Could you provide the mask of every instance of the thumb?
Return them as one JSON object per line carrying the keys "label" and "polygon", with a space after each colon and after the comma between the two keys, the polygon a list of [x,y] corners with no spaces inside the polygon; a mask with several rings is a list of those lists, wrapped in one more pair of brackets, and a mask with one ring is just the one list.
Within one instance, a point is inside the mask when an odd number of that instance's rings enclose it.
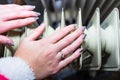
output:
{"label": "thumb", "polygon": [[39,36],[40,38],[40,34],[41,36],[45,29],[45,24],[43,23],[39,26],[37,26],[39,27],[35,29],[32,33],[33,34],[30,34],[27,38],[30,40],[36,40]]}
{"label": "thumb", "polygon": [[0,35],[0,44],[9,45],[9,46],[13,46],[14,44],[13,40],[9,38],[6,36]]}

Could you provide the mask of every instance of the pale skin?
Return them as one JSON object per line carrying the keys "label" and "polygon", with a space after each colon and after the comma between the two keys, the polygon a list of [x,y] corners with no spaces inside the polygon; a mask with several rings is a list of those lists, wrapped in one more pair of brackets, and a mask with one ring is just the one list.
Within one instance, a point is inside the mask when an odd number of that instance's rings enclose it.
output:
{"label": "pale skin", "polygon": [[[28,63],[28,64],[33,70],[37,79],[44,79],[44,78],[49,76],[55,74],[77,58],[79,57],[82,52],[82,48],[79,48],[84,40],[85,36],[84,33],[83,35],[84,29],[82,28],[78,28],[76,29],[75,25],[71,25],[67,26],[66,27],[59,30],[58,30],[49,36],[41,39],[39,40],[36,39],[40,36],[41,36],[45,29],[45,24],[43,23],[31,33],[28,37],[24,38],[20,45],[16,51],[14,57],[18,57],[22,59],[23,60]],[[14,24],[10,24],[9,28],[2,20],[2,25],[5,25],[6,27],[1,26],[1,23],[0,26],[2,28],[4,29],[0,30],[1,33],[15,28],[19,28],[21,26],[25,23],[25,25],[26,25],[35,21],[35,19],[30,16],[28,16],[24,19],[20,19],[22,25],[14,25],[17,23],[15,21]],[[61,53],[63,53],[64,54],[66,58],[64,59],[61,58]],[[27,21],[23,21],[26,19],[30,19]],[[25,16],[25,14],[21,14],[23,15]],[[6,18],[3,19],[6,20]],[[68,56],[69,54],[69,58]],[[15,18],[15,15],[14,16]]]}
{"label": "pale skin", "polygon": [[[33,8],[34,10],[35,6],[30,6],[26,5],[22,6],[13,4],[8,4],[10,5],[0,5],[0,11],[1,9],[0,14],[0,34],[4,33],[5,32],[16,28],[20,28],[21,27],[32,23],[36,21],[38,15],[39,17],[39,14],[38,13],[33,11]],[[9,44],[13,45],[14,44],[12,40],[5,36],[1,35],[0,36],[0,43],[3,44],[9,45]]]}

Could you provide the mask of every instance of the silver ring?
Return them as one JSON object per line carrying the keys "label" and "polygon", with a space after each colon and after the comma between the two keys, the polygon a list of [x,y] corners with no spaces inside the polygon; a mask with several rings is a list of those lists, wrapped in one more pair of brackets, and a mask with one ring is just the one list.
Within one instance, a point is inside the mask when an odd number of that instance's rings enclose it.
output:
{"label": "silver ring", "polygon": [[61,59],[65,59],[65,55],[61,52],[60,51],[61,55]]}

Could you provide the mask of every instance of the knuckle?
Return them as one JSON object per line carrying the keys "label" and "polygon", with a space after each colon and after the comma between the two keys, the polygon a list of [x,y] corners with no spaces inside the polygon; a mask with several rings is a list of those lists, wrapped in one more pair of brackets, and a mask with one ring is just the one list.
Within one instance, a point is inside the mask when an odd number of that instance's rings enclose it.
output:
{"label": "knuckle", "polygon": [[[54,74],[56,74],[59,70],[58,65],[59,64],[55,62],[57,61],[51,61],[51,63],[49,65],[48,72],[53,75]],[[53,64],[53,62],[54,62],[54,63]]]}
{"label": "knuckle", "polygon": [[52,71],[50,72],[53,74],[55,74],[59,71],[58,68],[53,67]]}
{"label": "knuckle", "polygon": [[45,52],[48,53],[44,56],[51,58],[52,60],[55,56],[54,52],[55,54],[55,52],[53,48],[47,48],[49,49]]}
{"label": "knuckle", "polygon": [[54,53],[54,51],[51,47],[48,51],[48,53],[51,53],[49,54]]}

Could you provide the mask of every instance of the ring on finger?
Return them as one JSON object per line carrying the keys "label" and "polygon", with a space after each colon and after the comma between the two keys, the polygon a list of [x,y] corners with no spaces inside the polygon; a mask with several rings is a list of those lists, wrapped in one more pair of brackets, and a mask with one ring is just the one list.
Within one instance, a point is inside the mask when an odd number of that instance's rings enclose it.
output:
{"label": "ring on finger", "polygon": [[61,51],[59,52],[62,60],[65,59],[65,56],[63,52]]}

